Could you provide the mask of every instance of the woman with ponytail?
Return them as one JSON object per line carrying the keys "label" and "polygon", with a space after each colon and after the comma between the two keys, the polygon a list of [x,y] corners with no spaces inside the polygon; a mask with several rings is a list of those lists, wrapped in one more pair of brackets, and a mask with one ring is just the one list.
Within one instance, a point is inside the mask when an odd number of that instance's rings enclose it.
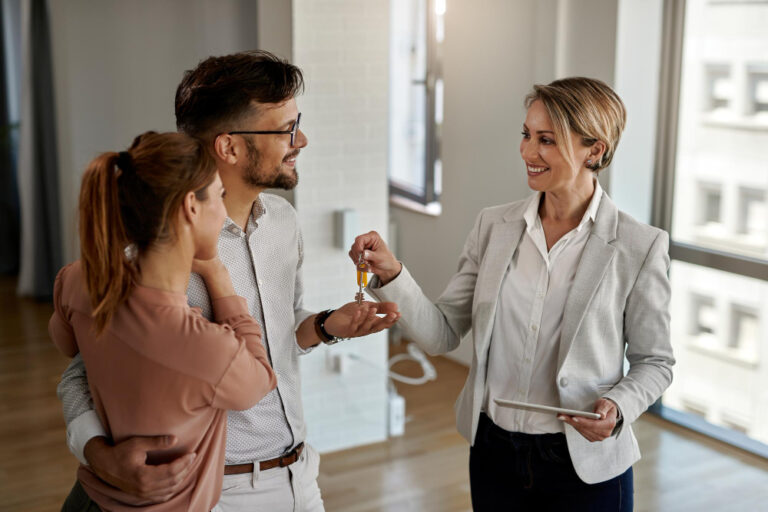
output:
{"label": "woman with ponytail", "polygon": [[[82,355],[88,374],[88,382],[99,418],[115,444],[129,437],[170,434],[177,440],[171,449],[149,453],[148,463],[162,464],[188,452],[195,457],[178,492],[153,505],[102,481],[88,466],[80,465],[76,487],[70,497],[80,495],[86,503],[83,510],[96,506],[104,510],[210,510],[217,503],[222,484],[227,409],[249,409],[277,385],[262,342],[257,322],[249,315],[245,299],[235,295],[228,272],[217,257],[217,238],[227,214],[223,202],[224,191],[213,160],[199,141],[181,133],[147,133],[138,137],[128,151],[104,154],[93,160],[83,177],[79,204],[81,259],[60,270],[54,289],[54,312],[48,328],[55,345],[67,356]],[[213,306],[215,323],[209,322],[187,305],[185,290],[192,270],[204,278]]]}

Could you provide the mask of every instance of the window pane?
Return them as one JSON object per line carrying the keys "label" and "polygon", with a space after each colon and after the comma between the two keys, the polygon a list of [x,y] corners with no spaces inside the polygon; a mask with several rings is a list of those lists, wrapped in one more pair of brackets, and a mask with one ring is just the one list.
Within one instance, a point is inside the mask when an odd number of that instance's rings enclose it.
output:
{"label": "window pane", "polygon": [[[768,29],[768,2],[688,0],[686,6],[679,101],[671,240],[763,261],[768,274]],[[703,418],[710,422],[768,445],[768,281],[675,260],[670,269],[672,292],[671,315],[672,342],[677,361],[672,384],[663,397],[663,405]]]}
{"label": "window pane", "polygon": [[768,261],[768,29],[768,2],[714,2],[710,0],[689,0],[686,5],[685,36],[683,48],[672,236],[674,240]]}
{"label": "window pane", "polygon": [[744,433],[768,445],[768,344],[768,282],[673,260],[670,271],[672,289],[671,322],[673,346],[677,362],[673,382],[663,397],[664,405],[704,417],[709,422]]}
{"label": "window pane", "polygon": [[391,12],[390,69],[390,133],[389,178],[392,183],[417,195],[425,196],[425,160],[427,95],[426,90],[427,68],[427,0],[393,0],[390,5]]}

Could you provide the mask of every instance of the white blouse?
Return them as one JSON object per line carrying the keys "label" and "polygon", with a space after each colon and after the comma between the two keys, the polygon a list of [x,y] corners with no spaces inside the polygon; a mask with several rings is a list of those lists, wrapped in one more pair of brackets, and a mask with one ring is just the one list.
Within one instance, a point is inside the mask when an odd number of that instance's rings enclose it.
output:
{"label": "white blouse", "polygon": [[595,180],[595,191],[588,208],[578,226],[566,234],[548,251],[542,224],[538,212],[542,193],[538,192],[530,197],[524,216],[526,228],[519,245],[502,280],[489,352],[487,376],[483,409],[496,424],[505,430],[532,434],[564,432],[563,424],[556,415],[539,413],[498,406],[492,399],[498,398],[554,406],[561,406],[556,385],[557,362],[561,333],[561,325],[564,309],[579,262],[597,212],[603,190]]}

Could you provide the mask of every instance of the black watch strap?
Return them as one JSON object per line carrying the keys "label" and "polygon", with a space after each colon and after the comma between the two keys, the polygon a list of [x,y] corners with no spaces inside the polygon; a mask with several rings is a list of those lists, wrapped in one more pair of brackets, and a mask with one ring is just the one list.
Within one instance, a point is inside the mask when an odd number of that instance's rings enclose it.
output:
{"label": "black watch strap", "polygon": [[314,323],[316,333],[323,343],[330,345],[338,342],[342,339],[328,333],[325,328],[325,322],[335,310],[331,309],[320,312],[316,315]]}

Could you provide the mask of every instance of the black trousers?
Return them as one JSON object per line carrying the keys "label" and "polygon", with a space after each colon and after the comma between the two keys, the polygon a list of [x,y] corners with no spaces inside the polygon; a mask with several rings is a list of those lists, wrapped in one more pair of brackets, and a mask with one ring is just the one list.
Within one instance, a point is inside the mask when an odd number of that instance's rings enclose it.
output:
{"label": "black trousers", "polygon": [[62,507],[61,512],[100,512],[101,510],[99,506],[94,502],[91,499],[85,491],[77,479],[73,486]]}
{"label": "black trousers", "polygon": [[595,511],[628,512],[633,510],[633,475],[631,466],[625,473],[607,481],[595,484],[586,484],[576,474],[568,451],[565,434],[543,434],[533,435],[506,431],[493,423],[486,415],[482,413],[474,445],[470,451],[470,478],[473,509],[478,512],[491,511],[555,511],[562,512]]}

